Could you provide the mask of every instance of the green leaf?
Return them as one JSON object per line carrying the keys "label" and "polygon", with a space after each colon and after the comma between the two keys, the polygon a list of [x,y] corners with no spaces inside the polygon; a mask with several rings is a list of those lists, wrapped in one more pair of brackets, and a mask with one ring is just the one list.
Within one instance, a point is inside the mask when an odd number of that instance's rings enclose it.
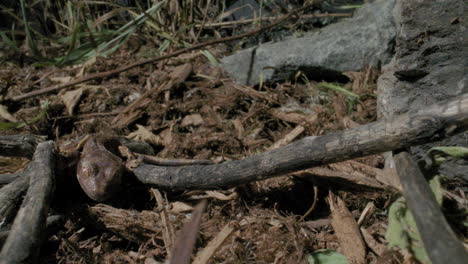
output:
{"label": "green leaf", "polygon": [[[146,22],[151,15],[162,7],[166,0],[164,0],[159,2],[141,14],[136,16],[133,20],[127,23],[115,31],[111,31],[93,32],[84,34],[84,32],[80,32],[81,28],[78,24],[74,29],[72,35],[66,40],[70,40],[70,48],[65,56],[55,59],[55,64],[60,66],[70,64],[83,62],[99,55],[102,56],[107,56],[115,51],[126,42],[139,26]],[[86,42],[76,47],[74,47],[79,37],[84,37],[92,35],[93,41]]]}
{"label": "green leaf", "polygon": [[329,83],[323,82],[321,83],[319,83],[318,86],[320,88],[324,88],[334,90],[338,92],[342,93],[346,96],[351,99],[355,99],[356,100],[360,98],[360,96],[350,91],[343,87]]}
{"label": "green leaf", "polygon": [[323,250],[318,250],[313,253],[308,255],[307,258],[309,264],[348,264],[348,262],[345,256],[336,252],[336,251],[331,250],[327,249],[321,249]]}
{"label": "green leaf", "polygon": [[388,242],[388,247],[391,248],[395,246],[401,249],[408,249],[419,262],[427,264],[431,263],[424,248],[413,217],[406,205],[404,198],[402,197],[397,200],[390,206],[388,218],[389,223],[385,237]]}
{"label": "green leaf", "polygon": [[208,59],[211,64],[211,65],[216,66],[220,66],[220,64],[212,53],[207,50],[201,50],[201,53]]}
{"label": "green leaf", "polygon": [[319,84],[318,85],[319,88],[324,88],[333,90],[339,92],[343,94],[347,97],[348,113],[351,113],[354,108],[355,105],[360,98],[360,96],[352,92],[345,88],[334,84],[323,82]]}
{"label": "green leaf", "polygon": [[426,167],[428,168],[441,165],[442,163],[446,161],[446,156],[448,156],[459,159],[468,159],[468,148],[464,147],[452,146],[448,147],[435,147],[430,149],[426,154],[424,158],[425,164],[426,162]]}
{"label": "green leaf", "polygon": [[337,6],[336,9],[354,9],[362,7],[364,5],[355,4],[357,5],[347,5]]}
{"label": "green leaf", "polygon": [[437,202],[439,206],[441,206],[443,201],[443,189],[441,183],[441,176],[438,175],[429,180],[429,184],[432,191],[433,192]]}
{"label": "green leaf", "polygon": [[468,148],[466,147],[451,146],[449,147],[435,147],[430,149],[428,153],[429,154],[443,153],[443,154],[456,158],[467,159],[468,157]]}
{"label": "green leaf", "polygon": [[16,52],[20,52],[20,51],[17,45],[14,40],[12,40],[9,38],[8,37],[5,33],[6,32],[0,32],[0,36],[4,42],[6,44],[11,48],[15,50]]}

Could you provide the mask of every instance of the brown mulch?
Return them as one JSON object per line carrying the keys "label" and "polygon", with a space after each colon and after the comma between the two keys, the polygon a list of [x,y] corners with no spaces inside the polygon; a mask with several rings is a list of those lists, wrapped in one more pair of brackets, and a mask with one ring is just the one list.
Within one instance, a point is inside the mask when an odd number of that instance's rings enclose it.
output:
{"label": "brown mulch", "polygon": [[[20,103],[8,105],[8,110],[20,120],[31,120],[37,115],[40,103],[46,100],[50,103],[46,118],[17,130],[2,131],[1,134],[42,134],[62,144],[91,133],[128,136],[145,141],[143,133],[137,132],[141,125],[158,139],[150,142],[158,157],[167,158],[210,159],[217,162],[239,159],[268,150],[297,127],[304,127],[292,140],[308,136],[320,135],[374,121],[376,117],[375,82],[378,74],[370,69],[348,75],[352,80],[343,86],[362,96],[360,101],[353,104],[343,95],[333,91],[318,88],[315,82],[292,81],[253,87],[242,86],[234,83],[217,67],[211,65],[203,56],[193,53],[152,65],[148,65],[105,79],[83,84],[59,93],[30,99]],[[281,177],[240,186],[229,190],[176,192],[128,184],[123,194],[105,204],[97,204],[87,198],[71,180],[57,187],[56,199],[52,207],[52,213],[62,215],[64,220],[56,229],[50,230],[41,254],[41,263],[156,263],[167,258],[181,227],[189,218],[191,209],[202,199],[208,199],[208,206],[203,215],[194,254],[200,253],[227,225],[233,230],[214,252],[209,263],[307,263],[307,254],[323,248],[341,250],[336,236],[329,221],[330,209],[325,200],[330,190],[343,199],[351,214],[357,218],[368,202],[373,202],[378,211],[386,210],[393,198],[393,193],[332,178],[306,178],[286,175]],[[5,96],[9,97],[69,80],[65,77],[79,75],[82,67],[59,69],[35,69],[31,67],[18,67],[11,64],[0,69],[0,77],[8,83]],[[174,68],[187,63],[192,66],[192,72],[184,82],[160,93],[147,104],[142,114],[123,127],[115,126],[115,115],[150,89],[156,89],[165,83]],[[111,59],[98,58],[95,63],[85,69],[87,73],[105,71],[136,60],[124,50]],[[386,218],[376,212],[363,224],[382,245],[386,226]],[[83,89],[83,93],[71,116],[60,96],[69,90]],[[384,161],[379,155],[358,159],[357,162],[381,169]],[[369,251],[365,257],[371,263],[379,263],[379,257]],[[25,161],[17,161],[20,165],[1,172],[15,172]],[[215,55],[223,52],[221,48],[209,50]],[[301,218],[313,204],[315,205],[311,213]],[[156,197],[155,191],[162,193],[162,200]],[[330,171],[337,168],[326,166]]]}

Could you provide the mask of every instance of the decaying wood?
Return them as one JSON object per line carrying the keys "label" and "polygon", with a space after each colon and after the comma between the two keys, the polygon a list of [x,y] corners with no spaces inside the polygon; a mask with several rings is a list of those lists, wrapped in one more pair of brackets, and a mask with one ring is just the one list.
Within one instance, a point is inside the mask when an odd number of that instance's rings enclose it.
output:
{"label": "decaying wood", "polygon": [[303,172],[295,173],[294,176],[299,176],[297,177],[306,179],[310,177],[317,178],[325,177],[330,179],[334,179],[341,180],[354,183],[355,184],[367,186],[374,188],[384,189],[390,187],[383,184],[377,180],[373,178],[367,176],[357,171],[347,172],[339,170],[335,170],[321,167],[314,168],[308,169]]}
{"label": "decaying wood", "polygon": [[230,161],[221,164],[209,165],[200,165],[177,167],[166,167],[143,164],[136,167],[133,171],[138,179],[145,184],[151,184],[174,189],[209,189],[233,186],[276,176],[313,167],[379,153],[438,140],[466,130],[468,126],[468,93],[454,99],[429,106],[422,110],[415,112],[406,113],[388,120],[383,120],[340,132],[331,133],[323,136],[307,137],[281,148],[246,158],[242,160]]}
{"label": "decaying wood", "polygon": [[340,244],[341,249],[348,260],[350,264],[365,264],[366,248],[358,226],[356,221],[351,213],[347,208],[345,204],[341,199],[330,192],[327,200],[328,200],[332,215],[331,223]]}
{"label": "decaying wood", "polygon": [[34,167],[35,170],[27,170],[30,180],[30,186],[20,209],[14,221],[9,235],[4,245],[0,254],[0,264],[27,263],[31,263],[37,261],[45,227],[49,207],[55,185],[55,153],[54,144],[51,140],[46,142],[39,143],[33,156],[33,160],[29,166]]}
{"label": "decaying wood", "polygon": [[403,151],[395,155],[394,158],[399,177],[403,188],[403,194],[406,200],[408,206],[413,216],[424,246],[429,257],[434,264],[452,263],[457,264],[467,263],[468,255],[461,241],[459,241],[450,227],[438,205],[436,199],[422,173],[419,169],[416,162],[408,152]]}
{"label": "decaying wood", "polygon": [[363,238],[366,243],[366,244],[376,255],[380,257],[384,256],[384,255],[387,250],[385,245],[381,243],[380,243],[370,234],[368,230],[362,227],[360,227],[360,230]]}
{"label": "decaying wood", "polygon": [[16,173],[6,173],[4,174],[0,174],[0,185],[3,185],[8,184],[14,181],[20,175]]}
{"label": "decaying wood", "polygon": [[[52,215],[48,217],[47,218],[47,224],[46,222],[47,229],[46,233],[48,234],[52,234],[57,232],[59,226],[63,224],[63,216],[59,215]],[[4,246],[3,245],[10,233],[9,229],[5,231],[1,231],[0,234],[0,248]]]}
{"label": "decaying wood", "polygon": [[151,211],[147,211],[145,210],[140,212],[133,210],[127,210],[115,208],[104,204],[99,204],[89,208],[89,214],[107,229],[124,238],[130,241],[143,243],[153,238],[156,239],[161,236],[161,224],[159,220],[160,219],[158,213]]}
{"label": "decaying wood", "polygon": [[19,177],[12,182],[0,189],[0,222],[4,222],[7,223],[11,221],[16,214],[16,210],[19,206],[22,198],[28,187],[29,183],[29,176],[27,172],[32,169],[26,169],[25,174]]}
{"label": "decaying wood", "polygon": [[32,158],[36,147],[38,143],[44,141],[45,137],[41,136],[33,135],[9,135],[5,136],[0,136],[0,156],[17,157],[21,157]]}
{"label": "decaying wood", "polygon": [[234,227],[234,223],[230,222],[232,223],[227,223],[221,230],[203,249],[198,252],[192,263],[193,264],[204,264],[208,263],[209,259],[213,256],[218,249],[228,237],[232,234],[235,229]]}

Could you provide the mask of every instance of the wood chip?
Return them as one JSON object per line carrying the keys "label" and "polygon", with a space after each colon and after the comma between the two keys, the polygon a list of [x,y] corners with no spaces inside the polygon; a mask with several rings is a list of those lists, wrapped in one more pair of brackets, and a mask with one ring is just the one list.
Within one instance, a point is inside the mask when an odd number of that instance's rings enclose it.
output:
{"label": "wood chip", "polygon": [[0,117],[8,121],[13,122],[18,122],[18,121],[14,116],[9,113],[7,107],[3,106],[5,105],[0,105]]}
{"label": "wood chip", "polygon": [[74,110],[76,106],[81,98],[83,94],[83,88],[80,88],[78,89],[66,92],[62,95],[60,97],[64,103],[66,107],[67,111],[70,116],[74,114]]}
{"label": "wood chip", "polygon": [[204,121],[200,114],[192,114],[184,117],[182,121],[180,126],[182,127],[193,126],[198,126],[202,124],[203,124]]}
{"label": "wood chip", "polygon": [[365,228],[361,227],[360,230],[365,242],[366,242],[367,246],[377,255],[381,257],[382,257],[387,250],[386,251],[386,246],[378,242]]}
{"label": "wood chip", "polygon": [[277,141],[271,146],[267,149],[269,150],[273,150],[279,148],[288,144],[291,142],[301,134],[303,133],[305,129],[303,126],[299,125],[292,130],[284,137],[281,139]]}
{"label": "wood chip", "polygon": [[235,229],[231,226],[233,224],[229,223],[223,227],[223,228],[207,245],[205,248],[198,252],[193,262],[191,263],[196,264],[203,264],[208,263],[209,259],[213,256],[216,251]]}
{"label": "wood chip", "polygon": [[358,226],[353,216],[341,199],[330,192],[328,198],[329,205],[332,213],[332,219],[331,223],[333,227],[343,252],[350,264],[365,264],[366,248]]}
{"label": "wood chip", "polygon": [[152,133],[150,130],[143,126],[137,124],[137,131],[131,132],[131,133],[127,135],[127,138],[133,139],[139,141],[143,141],[152,144],[157,145],[161,145],[162,143],[162,138]]}

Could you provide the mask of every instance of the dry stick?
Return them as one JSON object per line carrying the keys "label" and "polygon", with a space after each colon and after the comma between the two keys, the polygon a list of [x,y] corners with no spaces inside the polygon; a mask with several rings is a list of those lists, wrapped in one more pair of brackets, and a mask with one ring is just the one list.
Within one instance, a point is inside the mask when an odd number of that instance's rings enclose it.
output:
{"label": "dry stick", "polygon": [[[48,217],[47,216],[47,221],[46,226],[47,226],[46,230],[47,234],[51,234],[56,232],[58,226],[59,227],[60,226],[63,219],[64,218],[60,215],[52,215]],[[4,231],[0,232],[0,248],[1,248],[6,240],[10,233],[9,229],[8,231]]]}
{"label": "dry stick", "polygon": [[0,223],[9,223],[14,217],[16,213],[17,208],[18,208],[22,198],[29,185],[29,175],[27,177],[28,171],[32,169],[27,169],[24,173],[12,182],[6,185],[0,189]]}
{"label": "dry stick", "polygon": [[13,157],[11,156],[31,158],[33,155],[36,147],[38,143],[44,141],[45,137],[44,136],[28,135],[9,135],[5,136],[0,136],[0,156],[4,156]]}
{"label": "dry stick", "polygon": [[258,34],[275,26],[286,20],[294,14],[301,12],[314,5],[314,3],[303,7],[298,8],[283,16],[274,22],[268,25],[252,31],[242,34],[204,42],[164,55],[139,61],[129,65],[109,71],[92,74],[69,82],[67,83],[31,92],[11,98],[12,101],[20,101],[35,96],[45,94],[56,91],[95,79],[99,79],[120,73],[136,67],[174,57],[184,53],[221,43],[232,41]]}
{"label": "dry stick", "polygon": [[52,196],[55,183],[55,161],[54,144],[51,140],[38,144],[33,160],[35,170],[29,170],[30,185],[26,196],[13,224],[9,235],[4,245],[0,254],[0,264],[30,263],[37,262],[40,248],[44,233],[49,206]]}
{"label": "dry stick", "polygon": [[189,221],[184,224],[180,231],[171,251],[172,253],[169,263],[180,264],[190,263],[190,260],[194,246],[195,246],[196,238],[199,230],[202,217],[204,211],[206,207],[207,201],[203,199],[194,209],[192,212],[192,215]]}
{"label": "dry stick", "polygon": [[14,181],[20,175],[17,173],[7,173],[3,174],[0,174],[0,185],[3,185],[8,184]]}
{"label": "dry stick", "polygon": [[147,155],[135,153],[132,153],[135,155],[141,158],[143,163],[150,164],[160,166],[177,166],[198,165],[211,165],[216,163],[210,160],[206,160],[184,159],[169,159],[161,158],[154,156]]}
{"label": "dry stick", "polygon": [[468,255],[461,241],[459,241],[446,220],[422,172],[420,171],[416,162],[408,152],[403,151],[394,156],[395,162],[399,177],[403,187],[403,194],[406,200],[408,206],[413,216],[424,246],[429,257],[434,264],[441,264],[448,263],[459,264],[466,263]]}
{"label": "dry stick", "polygon": [[453,99],[437,104],[431,105],[420,111],[403,114],[392,119],[375,122],[352,129],[315,137],[307,137],[282,148],[249,157],[242,160],[230,161],[214,165],[200,165],[177,167],[164,167],[142,164],[136,167],[133,171],[138,179],[145,184],[153,184],[163,187],[177,189],[213,189],[234,186],[285,174],[290,172],[297,171],[312,167],[351,159],[420,144],[441,139],[468,129],[468,93]]}

